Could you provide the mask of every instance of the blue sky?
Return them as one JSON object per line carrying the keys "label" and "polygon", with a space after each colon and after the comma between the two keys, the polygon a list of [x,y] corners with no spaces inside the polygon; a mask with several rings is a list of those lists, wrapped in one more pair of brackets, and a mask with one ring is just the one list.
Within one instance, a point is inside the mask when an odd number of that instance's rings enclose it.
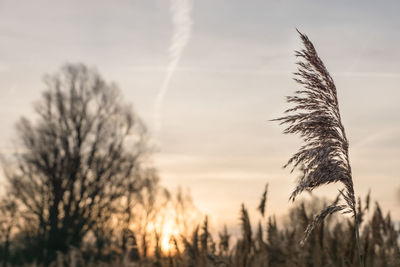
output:
{"label": "blue sky", "polygon": [[[209,213],[215,224],[237,221],[240,202],[246,202],[251,209],[255,209],[265,183],[270,182],[269,211],[282,215],[291,204],[287,200],[297,177],[280,168],[300,144],[298,138],[281,135],[282,128],[269,120],[281,115],[286,106],[283,98],[299,87],[291,80],[295,65],[294,50],[301,47],[295,28],[299,28],[310,37],[336,82],[343,121],[350,140],[350,155],[353,166],[356,193],[363,195],[371,188],[372,196],[399,219],[400,215],[399,204],[395,202],[395,188],[400,186],[400,95],[399,91],[400,77],[400,21],[398,17],[399,1],[270,1],[194,0],[191,16],[193,22],[191,35],[174,74],[162,106],[162,128],[154,141],[159,145],[159,151],[154,156],[154,162],[159,169],[164,184],[173,189],[179,185],[190,189],[197,205],[205,213]],[[33,102],[39,99],[44,86],[42,80],[43,74],[56,72],[64,62],[82,62],[97,68],[106,79],[117,82],[124,94],[126,100],[133,103],[136,111],[152,129],[154,101],[165,74],[169,59],[168,50],[173,31],[168,0],[140,1],[0,1],[0,120],[2,124],[0,135],[0,147],[4,154],[13,149],[13,125],[21,115],[31,116]],[[335,187],[330,187],[319,192],[335,196]]]}

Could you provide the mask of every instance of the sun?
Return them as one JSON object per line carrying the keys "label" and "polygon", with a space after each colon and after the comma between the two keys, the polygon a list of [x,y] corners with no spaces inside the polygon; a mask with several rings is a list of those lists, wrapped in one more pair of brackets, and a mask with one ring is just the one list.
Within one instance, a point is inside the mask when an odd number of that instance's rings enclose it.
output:
{"label": "sun", "polygon": [[163,253],[168,254],[174,253],[175,250],[175,246],[173,242],[172,243],[172,238],[177,237],[179,236],[179,232],[174,221],[170,220],[163,225],[161,241],[161,249]]}

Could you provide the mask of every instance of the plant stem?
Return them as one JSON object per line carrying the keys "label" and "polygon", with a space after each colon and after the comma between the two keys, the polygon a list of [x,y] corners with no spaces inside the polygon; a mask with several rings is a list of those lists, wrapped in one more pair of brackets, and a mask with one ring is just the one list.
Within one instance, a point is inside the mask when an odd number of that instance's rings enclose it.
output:
{"label": "plant stem", "polygon": [[361,267],[364,267],[363,257],[360,244],[359,230],[358,219],[357,213],[355,213],[355,231],[357,247],[358,248],[359,262]]}

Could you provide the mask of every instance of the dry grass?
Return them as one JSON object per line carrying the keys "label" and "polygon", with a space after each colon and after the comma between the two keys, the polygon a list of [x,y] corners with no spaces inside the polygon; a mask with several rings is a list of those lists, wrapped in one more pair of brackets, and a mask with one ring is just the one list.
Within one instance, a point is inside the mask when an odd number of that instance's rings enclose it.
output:
{"label": "dry grass", "polygon": [[[184,267],[189,266],[198,267],[261,267],[280,266],[284,267],[301,266],[316,266],[343,267],[358,266],[358,253],[355,247],[354,225],[353,220],[338,216],[331,216],[315,227],[315,228],[302,248],[297,245],[303,237],[304,226],[312,223],[318,209],[326,207],[326,201],[314,198],[310,201],[297,203],[290,211],[284,223],[278,224],[273,216],[266,219],[257,224],[253,224],[248,216],[246,207],[242,205],[240,212],[240,224],[242,231],[234,243],[230,243],[230,235],[227,229],[223,229],[218,238],[214,238],[210,232],[207,218],[193,232],[189,238],[177,237],[175,242],[184,243],[184,249],[167,254],[155,255],[148,257],[139,256],[139,258],[130,259],[128,254],[116,253],[108,259],[98,260],[91,256],[91,248],[73,249],[66,255],[59,254],[57,260],[52,266],[101,266]],[[378,203],[372,208],[368,195],[363,203],[358,205],[358,214],[362,220],[361,238],[363,242],[362,250],[365,257],[365,267],[391,267],[400,266],[400,259],[399,232],[389,214],[384,215]]]}
{"label": "dry grass", "polygon": [[[295,96],[287,96],[287,102],[295,106],[285,111],[286,116],[276,119],[282,124],[288,125],[284,132],[286,134],[297,134],[303,139],[304,145],[292,156],[284,167],[292,165],[292,171],[301,165],[303,174],[299,180],[298,184],[289,198],[294,201],[297,196],[304,191],[311,191],[320,186],[331,183],[342,183],[345,188],[339,192],[345,201],[344,205],[339,204],[339,199],[321,211],[308,226],[301,244],[304,244],[310,233],[317,226],[328,216],[336,212],[351,213],[355,220],[355,231],[358,249],[360,246],[356,203],[348,150],[349,146],[344,127],[341,121],[336,87],[332,78],[316,51],[314,46],[307,36],[298,31],[304,46],[302,50],[296,51],[295,55],[301,60],[297,62],[298,68],[294,80],[304,88],[295,92]],[[360,248],[360,265],[363,266]]]}

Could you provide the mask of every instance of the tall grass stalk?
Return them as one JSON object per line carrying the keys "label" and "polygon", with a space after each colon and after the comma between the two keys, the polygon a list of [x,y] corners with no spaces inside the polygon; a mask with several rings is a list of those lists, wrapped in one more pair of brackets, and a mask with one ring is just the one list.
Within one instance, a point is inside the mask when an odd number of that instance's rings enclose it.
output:
{"label": "tall grass stalk", "polygon": [[307,36],[298,31],[304,47],[302,50],[295,52],[296,57],[300,59],[297,63],[298,67],[294,80],[304,88],[296,91],[294,96],[287,96],[287,102],[295,105],[285,111],[285,116],[275,119],[281,123],[288,125],[284,132],[286,134],[299,134],[305,144],[292,156],[284,167],[292,165],[292,171],[297,168],[301,169],[302,174],[295,189],[289,198],[294,201],[297,196],[304,191],[310,191],[324,184],[340,182],[344,187],[340,192],[345,204],[339,204],[338,200],[321,211],[308,226],[301,244],[304,244],[313,229],[318,225],[328,216],[336,212],[351,213],[354,218],[355,233],[359,257],[360,266],[364,266],[362,256],[359,234],[359,227],[351,168],[348,153],[349,145],[341,119],[336,87],[333,80],[321,59],[319,57],[312,43]]}

